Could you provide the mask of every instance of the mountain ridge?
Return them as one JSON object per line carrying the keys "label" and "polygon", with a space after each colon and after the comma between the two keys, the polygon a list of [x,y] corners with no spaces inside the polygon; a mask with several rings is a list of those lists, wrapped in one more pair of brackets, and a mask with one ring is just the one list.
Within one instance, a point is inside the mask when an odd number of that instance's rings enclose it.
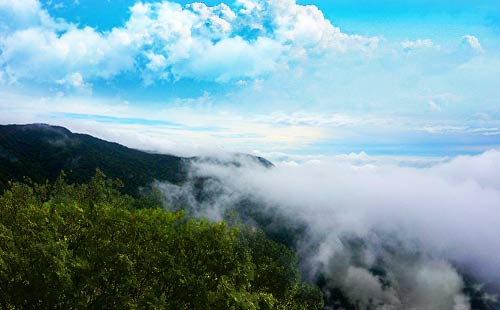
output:
{"label": "mountain ridge", "polygon": [[54,180],[60,175],[61,171],[65,172],[68,182],[79,183],[87,182],[94,175],[97,167],[110,177],[119,179],[124,182],[124,192],[135,195],[141,187],[145,187],[156,181],[167,181],[174,184],[183,183],[187,178],[187,169],[189,164],[195,161],[209,161],[221,164],[239,166],[242,159],[250,159],[263,166],[268,168],[274,165],[264,158],[245,154],[234,154],[230,160],[224,161],[209,157],[183,157],[167,154],[153,153],[128,147],[115,142],[104,140],[87,134],[75,133],[64,127],[45,124],[20,124],[0,125],[0,192],[6,188],[9,181],[22,181],[25,176],[36,182],[41,183]]}

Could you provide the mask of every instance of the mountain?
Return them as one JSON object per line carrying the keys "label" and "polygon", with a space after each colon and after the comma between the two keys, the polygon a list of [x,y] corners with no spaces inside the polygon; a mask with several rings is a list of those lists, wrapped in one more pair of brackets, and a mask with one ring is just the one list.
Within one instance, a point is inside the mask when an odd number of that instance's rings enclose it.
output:
{"label": "mountain", "polygon": [[[169,155],[151,153],[129,148],[119,144],[102,140],[89,135],[73,133],[64,127],[52,126],[45,124],[30,124],[26,125],[0,125],[0,193],[4,190],[10,180],[21,181],[25,176],[36,182],[54,181],[63,170],[69,183],[79,183],[88,182],[98,168],[111,178],[118,178],[125,183],[124,192],[131,194],[137,194],[140,187],[146,186],[157,180],[178,184],[186,180],[187,176],[186,165],[195,160],[216,160],[208,158],[187,158]],[[240,160],[248,157],[266,167],[273,166],[270,162],[262,158],[244,154],[238,154],[222,164],[238,165]]]}

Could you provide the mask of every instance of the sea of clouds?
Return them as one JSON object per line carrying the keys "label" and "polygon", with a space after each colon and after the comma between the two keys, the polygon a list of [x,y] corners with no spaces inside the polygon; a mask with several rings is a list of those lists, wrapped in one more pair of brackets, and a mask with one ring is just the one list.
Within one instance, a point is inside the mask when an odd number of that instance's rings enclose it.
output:
{"label": "sea of clouds", "polygon": [[[269,208],[277,208],[291,219],[307,224],[307,232],[299,244],[299,256],[303,267],[310,276],[320,273],[327,276],[327,287],[340,289],[351,301],[362,309],[471,309],[469,298],[464,292],[465,285],[463,273],[472,275],[477,284],[499,282],[500,272],[500,151],[493,150],[474,156],[464,156],[443,160],[430,160],[427,165],[419,161],[417,167],[406,161],[386,160],[361,154],[308,160],[301,163],[282,162],[269,169],[252,160],[236,165],[221,165],[219,161],[201,160],[190,167],[192,178],[210,178],[218,181],[206,183],[213,197],[207,202],[197,202],[193,193],[193,185],[188,183],[181,187],[168,184],[159,184],[170,203],[189,197],[191,204],[199,204],[200,215],[222,220],[224,213],[240,200],[250,198]],[[495,304],[497,297],[485,293],[481,298]],[[384,277],[373,272],[374,267],[384,268]]]}

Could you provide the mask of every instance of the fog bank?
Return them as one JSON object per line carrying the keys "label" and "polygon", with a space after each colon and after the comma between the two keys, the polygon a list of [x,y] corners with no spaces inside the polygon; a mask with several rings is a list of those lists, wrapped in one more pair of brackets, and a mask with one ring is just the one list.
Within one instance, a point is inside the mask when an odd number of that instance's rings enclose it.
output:
{"label": "fog bank", "polygon": [[[422,168],[381,161],[365,156],[362,161],[356,155],[353,159],[326,158],[298,164],[280,163],[268,170],[255,162],[245,162],[241,165],[223,165],[206,161],[193,164],[191,171],[192,177],[211,178],[219,181],[206,183],[213,197],[198,208],[203,215],[219,220],[238,200],[251,198],[265,206],[277,208],[289,217],[307,223],[307,237],[302,240],[300,253],[303,264],[308,266],[310,274],[319,272],[329,275],[326,286],[341,289],[347,297],[362,309],[471,309],[468,297],[463,294],[464,280],[455,268],[466,270],[482,281],[500,281],[500,152],[492,150],[479,155],[458,157]],[[190,197],[193,206],[197,203],[190,186],[179,187],[163,184],[163,188],[170,203],[181,197]],[[376,267],[384,270],[383,276],[375,274]],[[362,246],[353,246],[352,240],[360,240]]]}

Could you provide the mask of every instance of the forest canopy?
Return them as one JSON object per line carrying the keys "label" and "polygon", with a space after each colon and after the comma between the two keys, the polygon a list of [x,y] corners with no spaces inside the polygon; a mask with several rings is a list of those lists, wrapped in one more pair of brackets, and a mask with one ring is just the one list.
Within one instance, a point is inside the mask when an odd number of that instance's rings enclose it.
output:
{"label": "forest canopy", "polygon": [[167,212],[149,198],[136,198],[120,193],[121,182],[109,179],[99,170],[90,182],[78,185],[67,184],[62,176],[52,184],[12,183],[0,198],[0,308],[5,309],[103,309],[107,308],[124,309],[321,309],[323,304],[322,295],[318,288],[307,284],[300,279],[295,255],[283,245],[267,239],[263,232],[253,227],[230,228],[223,222],[191,219],[182,212]]}

